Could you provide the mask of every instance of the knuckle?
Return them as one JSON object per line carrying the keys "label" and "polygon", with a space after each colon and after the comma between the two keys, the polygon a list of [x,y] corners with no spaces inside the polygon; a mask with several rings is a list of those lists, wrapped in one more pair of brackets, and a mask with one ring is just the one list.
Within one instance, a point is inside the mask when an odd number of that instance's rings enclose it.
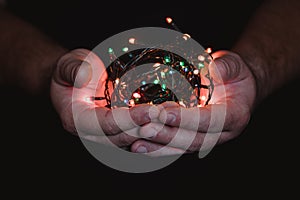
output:
{"label": "knuckle", "polygon": [[140,105],[142,106],[131,107],[129,111],[131,119],[138,125],[142,125],[146,123],[150,122],[149,110],[149,106],[147,105]]}
{"label": "knuckle", "polygon": [[72,85],[73,84],[75,80],[80,67],[84,61],[86,56],[88,55],[88,52],[81,49],[77,49],[69,52],[64,55],[58,60],[56,70],[55,68],[54,75],[54,80],[58,82],[59,83],[63,84],[67,83]]}
{"label": "knuckle", "polygon": [[113,115],[111,110],[105,110],[107,111],[103,111],[105,112],[104,119],[98,119],[101,120],[105,120],[105,123],[103,123],[102,127],[105,133],[112,134],[116,134],[119,130],[120,132],[119,128],[117,131],[116,128],[117,128],[115,124],[115,119],[114,121]]}
{"label": "knuckle", "polygon": [[201,146],[202,140],[201,139],[196,137],[190,146],[188,150],[193,152],[198,151],[199,151]]}
{"label": "knuckle", "polygon": [[119,146],[127,146],[133,143],[136,139],[137,138],[133,138],[135,137],[129,135],[125,133],[121,133],[120,135],[119,133]]}
{"label": "knuckle", "polygon": [[241,71],[241,67],[243,66],[243,62],[241,58],[238,54],[231,52],[225,52],[227,53],[223,53],[222,56],[219,57],[215,59],[215,62],[218,63],[218,70],[221,76],[224,80],[222,81],[228,81],[232,79],[234,79],[239,75]]}
{"label": "knuckle", "polygon": [[61,120],[62,126],[66,131],[71,133],[73,134],[77,134],[77,130],[76,130],[73,117],[69,117],[72,116],[68,111],[65,111],[61,116]]}

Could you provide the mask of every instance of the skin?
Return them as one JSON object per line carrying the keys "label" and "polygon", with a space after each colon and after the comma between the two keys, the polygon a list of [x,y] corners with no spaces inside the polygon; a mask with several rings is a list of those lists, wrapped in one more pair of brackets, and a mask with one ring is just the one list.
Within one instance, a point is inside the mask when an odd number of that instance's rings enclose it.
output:
{"label": "skin", "polygon": [[5,27],[0,29],[0,84],[3,85],[18,87],[30,94],[35,95],[43,93],[49,93],[50,83],[52,72],[56,65],[58,59],[67,52],[67,50],[48,37],[43,34],[39,30],[23,20],[13,15],[0,5],[0,27]]}
{"label": "skin", "polygon": [[[300,57],[297,55],[300,50],[300,28],[295,24],[300,24],[300,2],[296,0],[284,1],[275,0],[271,1],[266,1],[257,11],[231,52],[216,52],[213,56],[224,82],[227,94],[226,98],[216,99],[219,104],[227,105],[226,111],[227,113],[224,128],[220,137],[218,143],[222,143],[232,139],[239,135],[247,124],[252,112],[261,101],[270,94],[285,84],[299,76],[300,70]],[[199,108],[198,113],[191,109],[180,108],[173,104],[166,104],[164,111],[160,114],[159,118],[161,122],[166,121],[166,126],[160,130],[161,125],[152,123],[145,126],[140,130],[140,134],[148,137],[146,140],[136,141],[132,146],[132,152],[137,151],[139,147],[143,147],[144,152],[156,151],[169,142],[174,136],[177,131],[185,135],[189,134],[189,127],[193,127],[193,124],[189,124],[193,119],[193,114],[204,113],[205,117],[209,117],[209,113],[210,107],[204,108]],[[205,120],[199,123],[195,139],[187,152],[193,152],[199,150],[203,142],[203,133],[208,124]],[[163,155],[183,153],[184,140],[178,140],[172,147],[164,148],[166,152],[160,151],[159,155]],[[168,114],[174,114],[175,121],[168,118]],[[178,129],[180,121],[188,124]],[[159,130],[154,133],[149,127],[155,128]],[[217,76],[213,76],[214,80],[218,80]],[[155,135],[149,138],[148,135]],[[180,109],[182,114],[180,118]]]}
{"label": "skin", "polygon": [[[52,101],[61,118],[64,128],[69,132],[80,136],[85,139],[104,144],[109,145],[113,144],[119,147],[127,147],[140,138],[138,136],[139,126],[150,123],[152,119],[158,118],[159,110],[154,106],[146,105],[141,105],[130,108],[121,108],[111,109],[107,108],[102,104],[96,104],[84,101],[85,97],[93,96],[93,92],[96,90],[102,93],[105,85],[105,80],[107,76],[105,69],[106,69],[101,60],[91,52],[85,49],[76,49],[66,54],[60,58],[51,83],[51,93]],[[96,120],[92,120],[95,111],[96,115]],[[74,89],[78,91],[75,95],[73,93]],[[73,113],[78,116],[74,120]],[[98,77],[101,77],[99,82]]]}
{"label": "skin", "polygon": [[[171,102],[167,102],[159,106],[142,105],[136,106],[131,109],[118,109],[114,110],[120,120],[113,119],[112,111],[100,105],[94,107],[84,101],[84,95],[92,95],[91,91],[96,88],[103,91],[103,82],[95,84],[94,69],[104,69],[102,63],[95,57],[86,60],[89,54],[89,50],[79,49],[71,51],[65,49],[41,33],[34,27],[0,8],[0,27],[8,27],[0,30],[0,84],[14,85],[28,92],[36,95],[46,91],[51,87],[51,98],[66,130],[76,135],[79,129],[83,138],[102,143],[109,144],[104,134],[116,145],[120,147],[130,146],[132,152],[146,153],[154,152],[150,155],[159,156],[198,151],[203,145],[203,141],[208,129],[212,109],[222,112],[226,112],[224,127],[219,126],[221,119],[212,117],[213,127],[210,131],[212,135],[221,133],[218,143],[223,143],[238,136],[247,125],[253,111],[264,98],[291,80],[299,76],[300,70],[300,58],[297,54],[300,50],[300,27],[295,25],[300,23],[300,4],[299,0],[281,1],[274,0],[265,2],[256,13],[235,46],[231,51],[220,51],[213,54],[216,67],[211,67],[213,79],[217,88],[225,85],[226,95],[216,89],[213,99],[214,104],[201,108],[184,109]],[[73,96],[71,91],[79,91],[79,95],[75,97],[74,106],[81,111],[75,120],[84,122],[75,127],[71,104]],[[178,131],[180,133],[173,143],[160,151],[156,151],[170,142]],[[89,121],[92,114],[91,108],[96,109],[97,121]],[[194,123],[194,116],[200,114],[200,122]],[[189,139],[192,139],[192,146],[187,145]],[[103,131],[99,131],[98,122],[100,123]],[[152,131],[153,127],[159,131]],[[102,70],[103,78],[106,76]],[[128,119],[130,114],[132,120]],[[34,49],[31,44],[35,44]]]}
{"label": "skin", "polygon": [[[86,83],[91,81],[91,68],[89,63],[85,63],[80,71],[79,70],[84,57],[88,55],[88,50],[79,49],[70,51],[62,47],[50,38],[46,36],[30,24],[8,12],[5,8],[0,6],[0,27],[7,27],[0,30],[0,84],[19,88],[28,93],[34,95],[48,94],[51,89],[51,96],[53,104],[61,118],[63,126],[69,133],[78,134],[74,124],[72,109],[71,110],[72,92],[74,88],[82,88]],[[142,125],[150,122],[149,109],[149,105],[142,105],[129,110],[133,120],[124,120],[117,125],[113,117],[111,110],[103,107],[96,108],[96,112],[104,134],[109,135],[110,141],[119,147],[127,146],[137,140],[138,125]],[[102,136],[98,126],[94,124],[89,123],[89,128],[82,122],[82,137],[94,141],[107,144],[111,144]],[[82,101],[75,105],[84,110],[80,116],[79,120],[88,121],[90,115],[93,114],[89,104]],[[123,109],[117,109],[113,114],[124,119],[129,119],[128,112]],[[155,115],[155,109],[152,109],[152,117],[159,116],[157,111]],[[78,81],[74,84],[77,73],[78,75]],[[90,92],[89,87],[84,92]],[[100,63],[95,63],[94,68]],[[126,135],[123,131],[127,131]]]}
{"label": "skin", "polygon": [[[198,151],[203,143],[208,131],[209,126],[212,118],[212,125],[213,129],[210,129],[210,134],[220,134],[218,144],[223,143],[238,136],[246,126],[250,118],[254,103],[256,94],[255,85],[256,85],[254,77],[248,67],[238,55],[227,51],[219,51],[212,55],[219,73],[214,73],[214,69],[211,69],[215,86],[214,97],[212,100],[215,103],[205,107],[195,108],[184,108],[173,102],[166,102],[159,106],[160,109],[159,122],[165,122],[163,127],[161,123],[150,123],[142,127],[139,134],[146,139],[136,141],[132,146],[132,151],[135,151],[142,146],[143,149],[148,152],[155,151],[155,155],[164,155],[184,153],[186,149],[188,153]],[[224,126],[220,126],[222,119],[218,118],[217,115],[211,116],[212,112],[222,113],[226,112]],[[156,151],[167,144],[172,140],[172,145]],[[196,122],[195,117],[200,114],[200,120]],[[223,91],[218,88],[224,86],[226,96]],[[186,139],[191,138],[192,142]],[[176,133],[180,136],[175,137]],[[207,143],[211,142],[208,139]],[[191,145],[187,146],[189,142]]]}

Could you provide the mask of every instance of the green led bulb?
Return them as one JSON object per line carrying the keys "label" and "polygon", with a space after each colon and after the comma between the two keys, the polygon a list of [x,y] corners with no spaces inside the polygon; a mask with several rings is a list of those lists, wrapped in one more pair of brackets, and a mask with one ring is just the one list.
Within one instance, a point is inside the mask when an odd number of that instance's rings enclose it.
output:
{"label": "green led bulb", "polygon": [[108,53],[111,54],[113,53],[113,49],[112,48],[108,48]]}
{"label": "green led bulb", "polygon": [[165,64],[166,63],[170,63],[171,61],[170,55],[169,57],[168,55],[164,57]]}

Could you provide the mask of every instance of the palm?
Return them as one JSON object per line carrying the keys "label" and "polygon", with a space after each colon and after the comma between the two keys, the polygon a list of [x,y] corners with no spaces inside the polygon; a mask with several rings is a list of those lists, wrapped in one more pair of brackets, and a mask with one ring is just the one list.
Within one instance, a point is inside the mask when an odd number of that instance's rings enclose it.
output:
{"label": "palm", "polygon": [[[138,141],[133,144],[132,151],[136,151],[139,146],[144,146],[155,155],[165,155],[182,153],[186,151],[199,151],[203,146],[203,150],[207,150],[206,147],[211,148],[216,142],[221,143],[225,142],[239,135],[248,123],[253,106],[256,93],[255,88],[255,81],[251,72],[239,56],[233,53],[223,51],[212,54],[216,61],[210,66],[214,87],[212,98],[209,105],[205,107],[195,108],[183,108],[173,103],[164,103],[162,106],[164,111],[162,111],[159,118],[161,122],[168,126],[164,126],[158,123],[151,123],[141,128],[140,133],[146,140]],[[155,151],[170,143],[172,139],[172,145],[164,148],[162,151]],[[213,134],[205,134],[207,133],[215,133]]]}
{"label": "palm", "polygon": [[[118,146],[122,147],[128,146],[138,138],[136,137],[139,126],[150,122],[152,117],[157,118],[159,113],[158,111],[150,116],[149,111],[152,106],[148,105],[144,105],[136,106],[130,109],[123,108],[109,109],[105,107],[106,101],[93,101],[90,97],[99,96],[103,96],[105,88],[105,84],[107,76],[106,69],[99,57],[87,50],[83,49],[75,49],[61,58],[55,71],[51,85],[51,96],[53,104],[61,118],[64,128],[70,133],[77,134],[81,137],[95,142],[109,144],[113,143]],[[88,64],[85,65],[80,63]]]}
{"label": "palm", "polygon": [[[232,115],[234,115],[234,119],[236,122],[234,126],[232,126],[230,130],[228,130],[230,138],[237,136],[247,124],[249,120],[254,102],[255,97],[256,93],[255,88],[255,81],[251,72],[244,62],[238,57],[230,55],[225,55],[227,56],[226,60],[222,60],[221,61],[228,68],[225,73],[222,71],[217,75],[215,74],[214,80],[215,88],[212,100],[212,102],[218,104],[222,104],[226,106],[226,110]],[[231,65],[237,65],[238,62],[238,67]],[[219,55],[221,59],[223,55]],[[236,70],[237,71],[231,71],[229,70]],[[233,124],[235,122],[230,122]]]}

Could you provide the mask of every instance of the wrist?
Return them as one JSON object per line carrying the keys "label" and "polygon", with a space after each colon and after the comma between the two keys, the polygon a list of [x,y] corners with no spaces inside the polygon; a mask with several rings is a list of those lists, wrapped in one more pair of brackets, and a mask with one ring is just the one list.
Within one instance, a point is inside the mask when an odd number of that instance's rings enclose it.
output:
{"label": "wrist", "polygon": [[[36,95],[37,94],[48,94],[50,90],[51,79],[54,71],[57,65],[57,63],[61,56],[63,56],[67,51],[66,49],[57,44],[53,43],[54,44],[49,44],[49,46],[45,47],[45,51],[40,55],[41,59],[35,59],[34,62],[29,62],[30,66],[30,68],[37,71],[38,73],[32,71],[32,79],[26,78],[28,85],[25,85],[26,89],[32,94]],[[27,71],[29,76],[30,71]]]}
{"label": "wrist", "polygon": [[[50,90],[51,80],[53,76],[55,70],[56,70],[58,62],[61,58],[63,56],[69,51],[68,49],[61,47],[63,46],[55,45],[57,46],[53,47],[47,56],[44,61],[45,65],[45,71],[43,72],[44,76],[44,82],[40,84],[46,91],[48,91]],[[44,86],[46,87],[43,87]]]}
{"label": "wrist", "polygon": [[263,54],[259,53],[258,51],[251,47],[246,47],[242,45],[236,45],[233,49],[232,51],[238,54],[246,65],[250,71],[255,81],[256,95],[254,106],[255,107],[261,103],[271,91],[272,89],[271,81],[269,75],[269,73],[264,69],[266,69],[266,65],[265,61],[262,56]]}

